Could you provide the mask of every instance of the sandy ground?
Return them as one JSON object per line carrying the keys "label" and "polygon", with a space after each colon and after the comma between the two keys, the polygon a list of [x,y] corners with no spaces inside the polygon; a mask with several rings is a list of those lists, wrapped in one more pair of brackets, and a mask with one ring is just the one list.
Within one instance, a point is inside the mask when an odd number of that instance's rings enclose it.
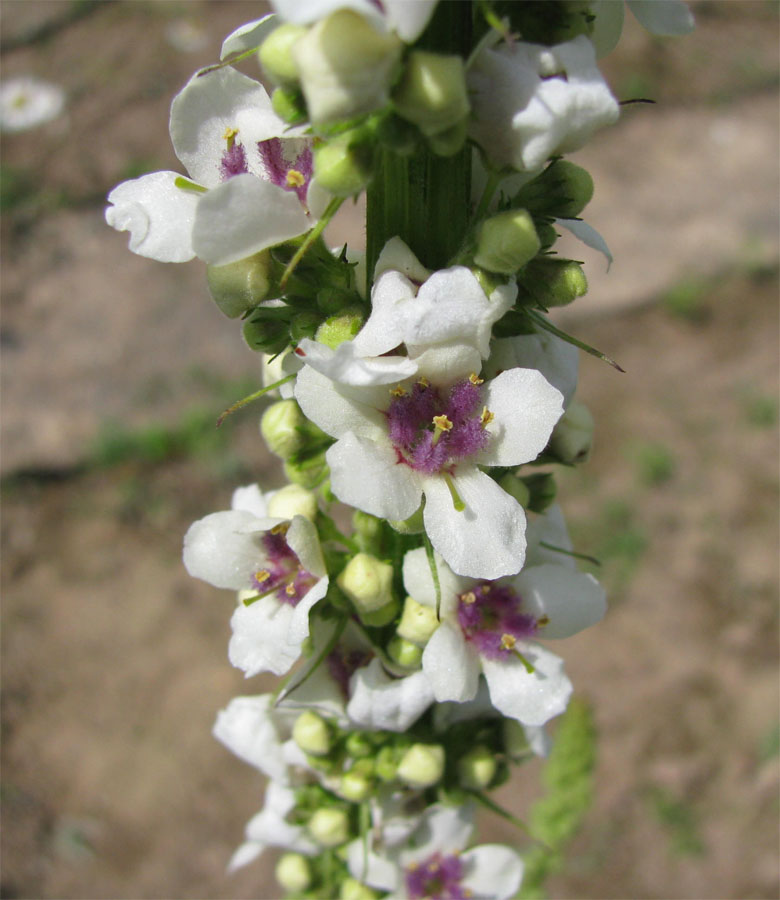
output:
{"label": "sandy ground", "polygon": [[[233,485],[256,479],[266,488],[281,479],[256,437],[256,413],[248,410],[217,439],[207,423],[256,376],[257,360],[208,302],[199,264],[164,266],[134,257],[102,222],[101,198],[114,183],[137,172],[176,166],[164,129],[169,98],[196,66],[213,60],[222,35],[257,13],[255,3],[110,3],[46,40],[6,51],[2,76],[30,72],[62,82],[69,90],[68,120],[3,140],[3,490],[2,897],[275,897],[270,859],[228,878],[223,867],[262,798],[262,780],[209,737],[215,712],[237,693],[259,693],[271,683],[259,677],[247,684],[225,657],[232,597],[188,580],[179,563],[181,536],[191,520],[227,504]],[[621,362],[626,375],[585,357],[580,392],[599,423],[592,462],[562,478],[560,492],[579,550],[600,557],[611,613],[601,626],[566,643],[564,654],[575,685],[593,703],[600,731],[597,801],[550,892],[557,897],[778,897],[778,806],[777,549],[778,542],[777,71],[777,5],[747,2],[700,4],[698,34],[668,46],[631,30],[623,54],[608,66],[610,80],[619,97],[652,96],[663,102],[649,111],[633,108],[616,129],[580,155],[599,185],[591,217],[613,246],[617,263],[604,281],[601,262],[587,258],[592,291],[568,327]],[[59,14],[65,4],[6,0],[1,9],[4,41]],[[181,54],[166,43],[165,27],[181,19],[208,31],[205,49]],[[539,772],[531,765],[500,792],[503,803],[523,815]],[[521,845],[522,836],[486,820],[485,835]],[[353,215],[341,234],[360,234]]]}

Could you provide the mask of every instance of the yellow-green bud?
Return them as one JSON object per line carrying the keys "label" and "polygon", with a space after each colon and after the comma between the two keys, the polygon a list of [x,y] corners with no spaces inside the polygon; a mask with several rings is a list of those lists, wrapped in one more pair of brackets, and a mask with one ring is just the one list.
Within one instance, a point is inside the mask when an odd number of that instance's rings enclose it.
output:
{"label": "yellow-green bud", "polygon": [[268,503],[268,515],[275,518],[291,519],[296,515],[301,515],[312,521],[316,515],[318,510],[316,495],[311,491],[297,484],[288,484],[274,493]]}
{"label": "yellow-green bud", "polygon": [[393,747],[385,746],[380,749],[375,758],[375,770],[377,777],[386,782],[394,780],[398,771],[398,762],[397,755]]}
{"label": "yellow-green bud", "polygon": [[292,24],[282,24],[271,32],[259,48],[258,55],[260,63],[266,75],[276,84],[287,85],[297,82],[299,75],[297,66],[292,51],[292,46],[308,31],[305,27]]}
{"label": "yellow-green bud", "polygon": [[[337,579],[337,584],[354,605],[362,621],[368,624],[376,625],[380,623],[375,620],[373,614],[382,613],[384,620],[381,624],[385,624],[394,617],[398,604],[392,593],[393,567],[366,553],[357,553],[349,562]],[[369,623],[367,616],[374,620]]]}
{"label": "yellow-green bud", "polygon": [[347,841],[350,837],[349,820],[346,812],[342,809],[330,807],[317,810],[308,821],[308,831],[317,843],[325,847],[335,847]]}
{"label": "yellow-green bud", "polygon": [[339,891],[339,900],[377,900],[380,894],[350,876],[342,881]]}
{"label": "yellow-green bud", "polygon": [[289,458],[284,461],[284,471],[288,480],[309,489],[313,489],[320,485],[329,472],[324,452],[299,462],[294,462]]}
{"label": "yellow-green bud", "polygon": [[561,182],[560,186],[556,185],[555,193],[561,195],[563,199],[554,211],[556,216],[566,218],[573,218],[579,215],[592,198],[594,191],[594,182],[588,171],[581,167],[567,160],[558,160],[549,167],[546,177]]}
{"label": "yellow-green bud", "polygon": [[456,55],[445,55],[422,51],[412,51],[407,58],[403,75],[393,94],[393,103],[399,115],[417,125],[424,135],[433,135],[449,129],[467,116],[470,109],[466,87],[463,59]]}
{"label": "yellow-green bud", "polygon": [[286,88],[278,87],[271,93],[271,103],[273,111],[284,121],[290,125],[300,124],[306,121],[307,116],[304,98],[300,90],[296,88]]}
{"label": "yellow-green bud", "polygon": [[344,341],[353,339],[362,327],[365,317],[362,311],[353,307],[326,319],[319,327],[316,333],[316,340],[320,343],[324,344],[335,350]]}
{"label": "yellow-green bud", "polygon": [[524,275],[522,286],[534,297],[546,307],[563,306],[586,294],[588,289],[587,280],[581,266],[573,260],[541,258],[528,267]]}
{"label": "yellow-green bud", "polygon": [[452,156],[460,150],[465,142],[467,134],[467,122],[465,119],[450,128],[427,137],[427,141],[431,151],[436,155],[444,157],[448,157]]}
{"label": "yellow-green bud", "polygon": [[479,744],[458,760],[458,776],[460,784],[466,789],[479,791],[489,786],[496,774],[497,764],[494,754],[489,748]]}
{"label": "yellow-green bud", "polygon": [[355,143],[352,137],[348,135],[321,144],[314,149],[314,174],[319,184],[333,195],[340,197],[348,197],[360,193],[370,181],[373,174],[373,148],[367,143]]}
{"label": "yellow-green bud", "polygon": [[541,246],[532,218],[525,209],[505,211],[484,221],[480,228],[477,240],[477,249],[474,258],[477,265],[489,271],[508,275],[514,273],[536,256]]}
{"label": "yellow-green bud", "polygon": [[387,652],[391,659],[399,665],[405,668],[419,668],[421,664],[422,654],[422,650],[418,645],[407,640],[396,634],[390,641],[387,646]]}
{"label": "yellow-green bud", "polygon": [[260,431],[270,451],[282,459],[286,459],[300,450],[304,444],[304,436],[301,429],[306,420],[296,401],[292,399],[276,401],[264,411],[260,423]]}
{"label": "yellow-green bud", "polygon": [[319,124],[330,123],[352,118],[376,109],[387,102],[389,85],[403,46],[399,38],[391,32],[380,33],[363,15],[348,9],[341,9],[321,20],[293,45],[292,52],[297,66],[311,121]]}
{"label": "yellow-green bud", "polygon": [[594,420],[592,415],[585,405],[575,400],[571,402],[566,411],[555,427],[550,442],[550,449],[557,458],[568,463],[577,463],[584,462],[589,458],[593,442]]}
{"label": "yellow-green bud", "polygon": [[388,523],[396,532],[403,534],[416,534],[424,532],[424,526],[422,506],[406,520],[389,520]]}
{"label": "yellow-green bud", "polygon": [[346,773],[342,776],[339,787],[339,793],[346,799],[358,803],[363,801],[372,793],[373,787],[372,780],[362,772],[353,770]]}
{"label": "yellow-green bud", "polygon": [[527,508],[530,498],[530,493],[524,482],[520,478],[510,473],[503,476],[498,482],[500,487],[511,496],[515,498],[522,507]]}
{"label": "yellow-green bud", "polygon": [[330,730],[326,722],[314,712],[307,710],[300,714],[294,724],[292,734],[293,740],[304,752],[313,756],[324,756],[329,752],[331,745],[331,737]]}
{"label": "yellow-green bud", "polygon": [[372,756],[374,748],[374,744],[366,734],[359,732],[350,732],[347,737],[345,743],[345,748],[349,756],[355,759],[367,759]]}
{"label": "yellow-green bud", "polygon": [[263,250],[247,258],[221,266],[209,265],[206,270],[208,286],[213,299],[221,311],[230,318],[236,318],[268,297],[271,284],[271,262],[269,250]]}
{"label": "yellow-green bud", "polygon": [[427,788],[437,783],[441,778],[444,772],[445,756],[444,748],[440,745],[434,744],[414,744],[406,752],[400,762],[397,772],[397,777],[412,787],[421,788]]}
{"label": "yellow-green bud", "polygon": [[275,868],[275,876],[277,881],[287,892],[296,894],[305,890],[311,884],[311,874],[310,865],[306,857],[301,854],[289,852],[280,857]]}
{"label": "yellow-green bud", "polygon": [[405,600],[401,619],[397,627],[397,634],[402,638],[423,648],[439,625],[434,608],[420,604],[411,597],[407,596]]}

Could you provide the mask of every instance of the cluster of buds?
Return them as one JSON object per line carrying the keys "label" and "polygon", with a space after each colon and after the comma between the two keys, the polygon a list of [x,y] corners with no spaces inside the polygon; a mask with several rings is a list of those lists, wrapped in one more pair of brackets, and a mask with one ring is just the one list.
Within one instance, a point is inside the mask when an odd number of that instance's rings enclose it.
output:
{"label": "cluster of buds", "polygon": [[[598,354],[552,324],[547,313],[587,293],[582,263],[557,255],[560,228],[611,257],[602,237],[581,218],[595,188],[588,172],[563,157],[618,118],[619,107],[595,62],[619,36],[624,5],[586,0],[439,2],[435,0],[273,0],[274,14],[239,27],[223,42],[221,63],[196,73],[172,103],[170,126],[174,149],[188,173],[156,172],[122,184],[109,194],[108,223],[129,233],[131,250],[164,262],[205,261],[211,296],[225,316],[242,319],[245,343],[262,354],[267,405],[259,426],[266,445],[282,461],[288,485],[266,493],[256,484],[236,489],[230,507],[193,523],[184,540],[184,564],[191,575],[236,593],[228,658],[249,677],[266,671],[285,678],[275,694],[238,697],[217,717],[215,736],[269,779],[264,807],[251,821],[230,866],[245,866],[270,846],[281,848],[276,877],[290,897],[364,900],[389,895],[411,898],[512,897],[523,879],[523,856],[517,849],[497,845],[471,846],[475,807],[509,777],[513,765],[550,749],[545,725],[565,710],[573,690],[560,657],[547,647],[597,623],[607,610],[604,592],[592,575],[581,572],[556,496],[555,466],[582,463],[590,453],[595,423],[576,391],[580,348]],[[329,248],[321,235],[345,199],[368,191],[367,249]],[[656,33],[683,33],[693,25],[684,3],[628,3]],[[272,92],[234,66],[257,58]]]}

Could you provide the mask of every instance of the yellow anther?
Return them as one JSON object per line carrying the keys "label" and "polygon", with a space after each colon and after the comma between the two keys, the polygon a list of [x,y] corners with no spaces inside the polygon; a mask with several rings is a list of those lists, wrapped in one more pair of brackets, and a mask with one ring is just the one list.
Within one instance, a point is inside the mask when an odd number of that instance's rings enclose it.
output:
{"label": "yellow anther", "polygon": [[296,592],[295,584],[292,582],[286,585],[285,589],[285,593],[289,596],[294,596]]}
{"label": "yellow anther", "polygon": [[501,638],[500,645],[501,649],[509,650],[513,649],[516,643],[516,637],[508,633],[504,633]]}
{"label": "yellow anther", "polygon": [[289,187],[302,187],[305,183],[305,177],[299,170],[291,169],[287,171],[286,182]]}
{"label": "yellow anther", "polygon": [[452,430],[453,424],[446,415],[443,414],[438,416],[434,416],[432,421],[435,427],[435,429],[432,441],[432,445],[435,446],[443,433]]}
{"label": "yellow anther", "polygon": [[481,424],[484,429],[487,425],[494,420],[495,416],[486,406],[484,406],[481,415]]}
{"label": "yellow anther", "polygon": [[476,602],[476,594],[472,591],[464,593],[461,597],[462,602],[466,604],[472,604]]}
{"label": "yellow anther", "polygon": [[267,570],[263,569],[256,572],[254,576],[255,580],[260,584],[261,584],[270,578],[271,573]]}
{"label": "yellow anther", "polygon": [[484,383],[484,379],[480,378],[476,373],[471,373],[468,380],[469,380],[471,384],[475,385],[479,385]]}
{"label": "yellow anther", "polygon": [[418,379],[417,384],[424,388],[429,386],[429,381],[423,376]]}
{"label": "yellow anther", "polygon": [[536,622],[537,626],[542,627],[550,623],[550,618],[546,615],[542,615]]}
{"label": "yellow anther", "polygon": [[271,533],[275,535],[286,535],[287,531],[289,530],[290,524],[289,522],[281,522],[274,526],[270,529]]}
{"label": "yellow anther", "polygon": [[401,397],[407,394],[406,390],[400,385],[399,385],[394,388],[390,389],[390,393],[396,397]]}
{"label": "yellow anther", "polygon": [[227,127],[225,133],[223,134],[223,138],[227,143],[227,149],[230,150],[234,147],[235,139],[238,134],[238,129],[231,127]]}
{"label": "yellow anther", "polygon": [[407,871],[413,872],[419,869],[419,863],[415,862],[416,861],[411,861],[407,866]]}

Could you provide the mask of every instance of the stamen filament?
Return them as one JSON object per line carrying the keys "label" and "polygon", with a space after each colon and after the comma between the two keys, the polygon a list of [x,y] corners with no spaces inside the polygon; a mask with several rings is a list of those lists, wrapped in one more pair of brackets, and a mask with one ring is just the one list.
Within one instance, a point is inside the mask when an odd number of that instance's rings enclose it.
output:
{"label": "stamen filament", "polygon": [[465,509],[465,503],[459,495],[451,478],[448,474],[444,473],[444,479],[451,496],[455,510],[462,513]]}
{"label": "stamen filament", "polygon": [[520,660],[528,673],[528,674],[532,674],[535,672],[535,668],[526,657],[522,654],[516,649],[511,650],[515,656]]}

